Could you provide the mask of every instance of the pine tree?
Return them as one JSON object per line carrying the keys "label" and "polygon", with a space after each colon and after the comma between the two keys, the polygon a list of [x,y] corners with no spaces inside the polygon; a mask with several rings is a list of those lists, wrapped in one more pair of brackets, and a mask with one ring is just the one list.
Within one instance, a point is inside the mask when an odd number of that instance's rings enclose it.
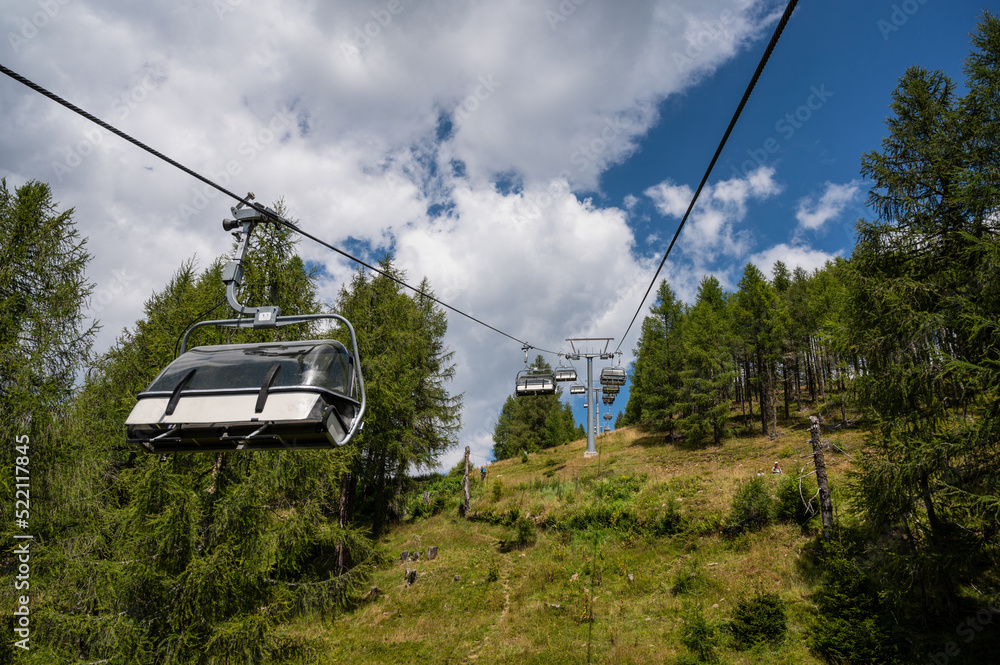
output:
{"label": "pine tree", "polygon": [[878,533],[893,532],[906,537],[884,540],[882,547],[891,551],[881,572],[890,578],[890,590],[915,583],[921,612],[947,612],[961,583],[979,581],[996,573],[998,560],[1000,451],[1000,409],[996,398],[1000,364],[1000,337],[995,326],[1000,307],[1000,247],[995,142],[1000,126],[996,109],[1000,93],[1000,21],[987,14],[980,23],[967,64],[969,95],[958,99],[955,85],[945,74],[914,67],[906,72],[896,88],[881,150],[864,155],[862,173],[875,183],[868,200],[879,219],[858,222],[858,242],[849,264],[848,342],[863,358],[866,372],[859,382],[859,395],[873,424],[872,451],[863,461],[857,484],[857,503],[868,526]]}
{"label": "pine tree", "polygon": [[[570,407],[561,401],[562,392],[557,383],[557,394],[525,397],[507,396],[494,431],[493,455],[497,460],[510,458],[519,455],[524,451],[531,453],[556,446],[586,435],[582,427],[577,426]],[[551,366],[539,354],[532,365],[540,372],[551,372]]]}
{"label": "pine tree", "polygon": [[[354,447],[350,475],[344,478],[345,519],[362,517],[370,523],[374,534],[379,535],[389,521],[400,516],[404,486],[411,472],[433,468],[441,454],[454,444],[460,416],[461,396],[452,396],[445,385],[454,375],[453,354],[443,346],[447,323],[444,313],[428,298],[418,294],[410,297],[396,280],[404,281],[405,274],[393,266],[391,257],[385,257],[380,263],[382,274],[359,271],[350,284],[342,289],[338,299],[338,311],[352,322],[356,330],[368,394],[369,408],[364,429]],[[424,292],[432,295],[425,280],[421,285]]]}
{"label": "pine tree", "polygon": [[684,306],[676,297],[668,283],[663,279],[657,291],[657,299],[650,309],[650,315],[644,318],[638,348],[634,350],[636,357],[632,370],[630,397],[626,409],[627,423],[641,422],[650,424],[659,431],[667,431],[672,435],[678,400],[682,386],[683,354],[681,327],[684,314]]}
{"label": "pine tree", "polygon": [[745,349],[747,363],[752,365],[754,372],[751,382],[757,389],[760,398],[762,431],[766,435],[775,436],[776,415],[775,410],[776,365],[780,352],[780,343],[784,333],[785,317],[776,293],[759,269],[751,263],[746,266],[734,299],[734,309],[735,323]]}
{"label": "pine tree", "polygon": [[717,279],[713,276],[707,276],[701,281],[695,305],[689,310],[683,328],[685,367],[681,374],[684,386],[679,408],[686,414],[677,425],[691,443],[698,443],[707,435],[711,435],[713,442],[719,446],[727,432],[730,415],[730,388],[736,375],[731,343],[732,331],[726,297]]}
{"label": "pine tree", "polygon": [[0,183],[0,414],[0,432],[4,441],[11,441],[16,434],[38,435],[50,423],[52,414],[62,410],[72,393],[76,373],[87,359],[97,325],[86,325],[86,303],[93,289],[84,275],[90,256],[73,223],[73,209],[58,212],[48,185],[32,180],[10,193],[4,178]]}

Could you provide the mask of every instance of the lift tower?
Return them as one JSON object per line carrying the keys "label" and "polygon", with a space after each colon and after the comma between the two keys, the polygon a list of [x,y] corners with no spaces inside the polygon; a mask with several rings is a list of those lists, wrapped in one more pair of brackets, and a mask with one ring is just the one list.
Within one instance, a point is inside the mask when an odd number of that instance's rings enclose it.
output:
{"label": "lift tower", "polygon": [[571,344],[572,353],[567,355],[570,360],[578,360],[584,357],[587,361],[587,446],[585,457],[597,455],[595,443],[595,424],[597,420],[597,416],[592,363],[593,359],[609,360],[613,358],[612,354],[608,352],[608,347],[613,338],[568,338],[565,340]]}

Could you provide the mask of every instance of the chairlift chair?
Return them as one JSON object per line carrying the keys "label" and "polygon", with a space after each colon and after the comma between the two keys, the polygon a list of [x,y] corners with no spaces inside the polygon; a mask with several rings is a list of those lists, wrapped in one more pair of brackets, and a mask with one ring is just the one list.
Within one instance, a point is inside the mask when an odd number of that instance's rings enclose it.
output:
{"label": "chairlift chair", "polygon": [[557,367],[555,370],[555,380],[558,382],[568,382],[577,380],[577,373],[575,369],[571,367]]}
{"label": "chairlift chair", "polygon": [[[236,219],[223,222],[226,230],[238,228],[237,258],[226,265],[223,274],[228,303],[242,316],[236,319],[205,321],[190,326],[182,338],[178,357],[166,367],[140,395],[126,422],[127,440],[152,453],[331,448],[346,444],[361,429],[366,405],[365,390],[354,329],[346,318],[333,314],[281,316],[278,306],[247,307],[238,302],[236,292],[242,281],[243,265],[254,224],[279,217],[269,209],[244,208],[242,203],[231,211]],[[333,339],[203,346],[187,349],[188,337],[202,326],[264,329],[331,318],[347,327],[352,349]]]}
{"label": "chairlift chair", "polygon": [[556,380],[553,374],[538,372],[530,369],[520,371],[516,377],[515,396],[528,396],[551,395],[556,393]]}
{"label": "chairlift chair", "polygon": [[602,389],[604,394],[616,395],[620,392],[621,386],[617,385],[606,385],[602,387]]}
{"label": "chairlift chair", "polygon": [[626,378],[626,372],[624,368],[620,367],[608,367],[601,370],[600,383],[604,386],[619,386],[624,385]]}
{"label": "chairlift chair", "polygon": [[609,405],[613,404],[615,400],[615,395],[611,394],[604,394],[602,400],[604,404]]}
{"label": "chairlift chair", "polygon": [[612,418],[612,417],[611,413],[606,413],[603,415],[603,419],[606,420],[610,421]]}
{"label": "chairlift chair", "polygon": [[564,365],[561,360],[559,366],[554,371],[556,382],[564,382],[577,381],[578,376],[574,367]]}
{"label": "chairlift chair", "polygon": [[584,394],[587,392],[587,388],[583,384],[575,383],[570,388],[570,394],[574,395],[579,394]]}

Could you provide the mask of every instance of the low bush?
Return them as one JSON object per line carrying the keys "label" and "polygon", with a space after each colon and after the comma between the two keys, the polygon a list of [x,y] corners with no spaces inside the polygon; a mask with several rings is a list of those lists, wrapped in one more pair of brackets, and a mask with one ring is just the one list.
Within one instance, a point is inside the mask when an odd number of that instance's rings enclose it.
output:
{"label": "low bush", "polygon": [[804,479],[800,490],[798,479],[791,476],[782,476],[779,481],[776,490],[776,496],[775,517],[778,521],[805,525],[818,515],[818,498],[812,502],[812,510],[803,503],[803,497],[808,501],[817,492],[817,486],[814,480],[810,482]]}
{"label": "low bush", "polygon": [[895,663],[901,660],[901,646],[904,642],[902,630],[893,618],[875,581],[845,552],[838,552],[831,547],[822,562],[823,574],[819,588],[811,596],[817,607],[817,613],[811,623],[808,642],[811,650],[828,662],[847,665],[860,665],[864,663]]}
{"label": "low bush", "polygon": [[719,661],[717,651],[719,644],[719,634],[716,626],[707,620],[698,606],[690,606],[682,610],[682,621],[680,629],[680,641],[693,655],[698,663],[714,663]]}
{"label": "low bush", "polygon": [[784,601],[775,593],[758,593],[753,596],[739,600],[735,606],[732,620],[728,626],[737,649],[746,649],[761,643],[777,643],[782,641],[787,633],[787,615]]}
{"label": "low bush", "polygon": [[752,532],[760,530],[773,522],[775,510],[775,503],[769,492],[764,476],[757,476],[742,484],[738,489],[733,499],[731,510],[727,519],[726,532],[730,535],[738,535],[745,532]]}
{"label": "low bush", "polygon": [[515,519],[511,524],[507,536],[501,543],[501,551],[507,551],[528,547],[536,542],[536,529],[534,523],[527,516],[519,515]]}

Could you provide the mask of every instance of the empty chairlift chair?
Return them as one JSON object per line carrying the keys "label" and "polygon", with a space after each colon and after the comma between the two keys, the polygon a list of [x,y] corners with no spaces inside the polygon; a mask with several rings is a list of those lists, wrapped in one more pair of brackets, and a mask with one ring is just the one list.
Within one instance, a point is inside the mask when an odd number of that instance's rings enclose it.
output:
{"label": "empty chairlift chair", "polygon": [[586,386],[577,382],[570,387],[570,394],[574,395],[579,394],[586,394],[587,390]]}
{"label": "empty chairlift chair", "polygon": [[363,404],[355,397],[356,359],[336,340],[299,341],[195,347],[178,357],[160,373],[139,399],[126,421],[128,441],[142,445],[150,452],[238,451],[242,450],[332,448],[342,445],[356,429]]}
{"label": "empty chairlift chair", "polygon": [[554,371],[555,380],[558,382],[573,382],[577,381],[577,373],[574,367],[563,365],[561,361],[560,364]]}
{"label": "empty chairlift chair", "polygon": [[623,386],[626,380],[626,373],[624,368],[620,367],[610,367],[602,369],[600,377],[600,383],[604,386]]}
{"label": "empty chairlift chair", "polygon": [[535,372],[531,370],[522,370],[516,377],[515,395],[519,397],[526,396],[551,395],[556,393],[556,380],[553,374]]}
{"label": "empty chairlift chair", "polygon": [[621,387],[620,385],[606,385],[602,387],[602,389],[604,394],[613,395],[617,396],[620,391]]}
{"label": "empty chairlift chair", "polygon": [[[223,272],[227,300],[240,318],[198,322],[189,327],[180,341],[180,355],[163,370],[140,396],[126,421],[127,440],[153,453],[332,448],[347,443],[362,427],[366,401],[355,332],[348,320],[336,314],[312,314],[281,316],[279,306],[248,307],[238,302],[237,293],[243,279],[243,264],[255,224],[280,218],[274,211],[262,208],[244,208],[242,203],[232,209],[235,219],[223,221],[224,229],[234,231],[238,241],[237,258],[228,262]],[[349,332],[351,351],[334,339],[202,346],[186,351],[188,338],[196,329],[206,326],[266,329],[323,320],[338,320]]]}
{"label": "empty chairlift chair", "polygon": [[577,380],[577,374],[575,369],[571,367],[558,367],[555,371],[555,380],[558,382],[568,382]]}

